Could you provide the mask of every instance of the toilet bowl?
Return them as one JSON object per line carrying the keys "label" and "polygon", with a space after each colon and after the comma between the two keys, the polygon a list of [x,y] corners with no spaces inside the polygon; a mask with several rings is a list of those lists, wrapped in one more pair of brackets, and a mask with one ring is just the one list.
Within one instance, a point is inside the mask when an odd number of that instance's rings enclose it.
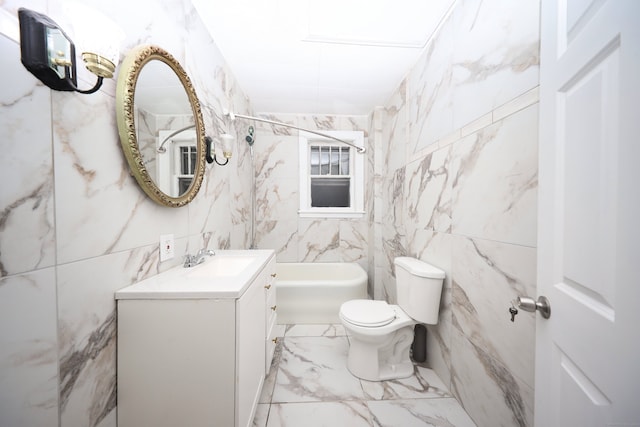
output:
{"label": "toilet bowl", "polygon": [[371,381],[380,381],[407,377],[413,374],[413,365],[411,361],[409,351],[413,338],[413,326],[418,323],[437,324],[444,272],[425,262],[409,257],[399,257],[394,260],[396,272],[397,305],[391,305],[384,301],[374,300],[350,300],[341,305],[339,316],[343,325],[350,336],[350,344],[347,363],[348,368],[352,374],[359,378]]}

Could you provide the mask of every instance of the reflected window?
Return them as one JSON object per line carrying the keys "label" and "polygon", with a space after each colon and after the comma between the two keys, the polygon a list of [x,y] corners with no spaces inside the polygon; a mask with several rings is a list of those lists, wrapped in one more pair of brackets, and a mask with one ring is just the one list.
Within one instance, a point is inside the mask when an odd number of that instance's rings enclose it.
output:
{"label": "reflected window", "polygon": [[175,156],[177,165],[174,169],[175,172],[174,177],[178,190],[178,194],[183,194],[188,189],[192,182],[194,177],[197,160],[197,149],[195,145],[190,144],[176,143],[176,149],[177,155]]}

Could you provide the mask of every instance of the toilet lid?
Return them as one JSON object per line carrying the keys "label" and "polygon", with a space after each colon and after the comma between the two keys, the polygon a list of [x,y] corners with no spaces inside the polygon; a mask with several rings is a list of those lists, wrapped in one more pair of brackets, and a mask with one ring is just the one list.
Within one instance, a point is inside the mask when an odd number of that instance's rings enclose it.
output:
{"label": "toilet lid", "polygon": [[344,319],[355,325],[369,327],[377,327],[386,325],[392,322],[395,318],[395,312],[391,306],[384,301],[376,300],[350,300],[341,305],[341,312]]}

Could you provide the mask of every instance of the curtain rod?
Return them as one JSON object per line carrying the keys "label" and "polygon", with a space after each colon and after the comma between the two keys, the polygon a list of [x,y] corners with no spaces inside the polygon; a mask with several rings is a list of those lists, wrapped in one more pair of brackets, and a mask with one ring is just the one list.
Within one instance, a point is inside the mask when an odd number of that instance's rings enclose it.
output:
{"label": "curtain rod", "polygon": [[262,118],[258,117],[250,116],[239,114],[235,114],[231,112],[225,112],[225,115],[229,116],[233,122],[236,118],[240,118],[262,122],[275,125],[282,126],[311,133],[340,142],[355,148],[358,153],[365,153],[367,148],[358,146],[350,141],[346,141],[318,131],[311,130],[304,128],[280,122]]}
{"label": "curtain rod", "polygon": [[193,128],[195,128],[195,124],[191,125],[189,125],[180,129],[177,130],[172,133],[165,138],[157,149],[157,153],[162,153],[166,152],[166,148],[164,147],[165,143],[176,135],[186,130]]}

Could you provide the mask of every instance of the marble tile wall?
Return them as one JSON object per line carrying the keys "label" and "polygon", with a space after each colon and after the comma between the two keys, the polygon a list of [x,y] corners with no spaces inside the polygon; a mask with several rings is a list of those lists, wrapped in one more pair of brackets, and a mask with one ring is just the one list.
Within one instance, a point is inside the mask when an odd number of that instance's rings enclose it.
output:
{"label": "marble tile wall", "polygon": [[[116,123],[115,80],[106,81],[99,92],[89,95],[51,91],[37,80],[20,64],[20,49],[17,39],[17,10],[24,2],[10,0],[0,3],[0,62],[4,80],[0,94],[0,126],[3,130],[0,161],[0,395],[0,426],[116,427],[116,322],[113,291],[178,264],[184,254],[204,247],[245,248],[247,227],[242,214],[248,210],[243,194],[248,187],[248,169],[241,150],[226,168],[208,166],[201,191],[190,205],[176,209],[159,206],[145,196],[131,175],[121,150]],[[157,44],[173,54],[189,73],[202,103],[207,134],[236,131],[222,116],[223,107],[250,114],[250,103],[240,89],[189,0],[173,0],[153,3],[116,0],[110,2],[84,1],[114,20],[128,35],[120,48],[124,54],[135,45],[146,43]],[[32,0],[27,7],[48,14],[73,37],[73,24],[64,13],[60,0]],[[175,237],[176,258],[159,263],[159,235],[172,233]],[[95,79],[80,73],[80,87],[90,87]]]}
{"label": "marble tile wall", "polygon": [[531,0],[510,4],[496,0],[463,0],[458,3],[428,46],[425,53],[385,105],[381,142],[376,141],[374,184],[375,215],[373,226],[376,239],[374,297],[394,302],[395,290],[393,257],[406,255],[424,259],[447,272],[438,325],[429,327],[427,349],[428,361],[479,426],[533,426],[533,409],[535,318],[527,313],[510,323],[507,309],[518,294],[535,295],[536,255],[538,85],[539,1]]}
{"label": "marble tile wall", "polygon": [[[238,135],[246,135],[248,125],[256,127],[254,150],[254,159],[256,179],[256,232],[255,241],[257,248],[275,248],[279,262],[357,262],[368,270],[369,256],[368,234],[370,229],[368,217],[354,219],[298,218],[299,186],[298,131],[287,127],[246,121],[243,134],[241,130]],[[365,144],[369,144],[369,120],[368,116],[296,115],[263,113],[264,118],[312,130],[327,131],[335,130],[360,131],[365,132]],[[372,195],[373,187],[365,177],[365,194]],[[371,170],[372,148],[367,153],[367,168]],[[250,203],[250,193],[246,192],[247,203]],[[369,204],[372,197],[367,198]],[[243,136],[238,139],[244,141]]]}

